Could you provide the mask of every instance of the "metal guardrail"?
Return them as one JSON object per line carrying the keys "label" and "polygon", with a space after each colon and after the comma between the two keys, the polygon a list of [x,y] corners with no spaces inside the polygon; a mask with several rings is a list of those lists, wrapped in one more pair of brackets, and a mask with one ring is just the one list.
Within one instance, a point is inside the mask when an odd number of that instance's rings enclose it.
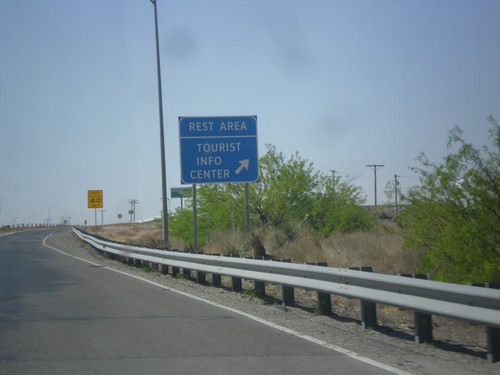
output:
{"label": "metal guardrail", "polygon": [[476,323],[487,327],[487,359],[492,362],[500,360],[500,290],[426,280],[345,269],[263,260],[238,258],[215,255],[205,255],[153,249],[127,245],[102,240],[73,228],[74,233],[97,249],[126,258],[159,264],[173,269],[194,270],[204,277],[205,272],[218,276],[223,275],[233,277],[233,283],[242,279],[253,280],[263,288],[262,283],[267,282],[282,285],[283,291],[283,304],[294,305],[293,288],[300,288],[318,292],[318,308],[324,306],[331,311],[330,294],[338,295],[361,300],[361,325],[366,328],[377,326],[376,311],[376,303],[390,305],[414,311],[415,323],[415,342],[420,343],[432,341],[432,315],[441,315]]}

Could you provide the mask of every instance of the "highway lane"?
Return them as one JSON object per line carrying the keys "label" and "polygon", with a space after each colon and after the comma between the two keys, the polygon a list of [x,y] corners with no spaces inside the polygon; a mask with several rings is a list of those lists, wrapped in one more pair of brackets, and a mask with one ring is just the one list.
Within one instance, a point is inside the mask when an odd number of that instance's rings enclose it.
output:
{"label": "highway lane", "polygon": [[0,237],[0,374],[162,374],[166,373],[245,374],[389,374],[387,370],[359,361],[343,354],[257,322],[240,315],[159,287],[59,253],[43,245],[42,241],[51,231],[29,231]]}

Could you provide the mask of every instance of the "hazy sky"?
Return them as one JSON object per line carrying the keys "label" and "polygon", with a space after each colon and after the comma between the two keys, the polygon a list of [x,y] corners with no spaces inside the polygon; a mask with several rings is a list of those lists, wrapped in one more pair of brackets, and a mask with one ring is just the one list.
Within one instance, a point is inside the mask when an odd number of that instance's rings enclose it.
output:
{"label": "hazy sky", "polygon": [[[385,201],[383,186],[398,173],[403,190],[418,182],[408,167],[418,165],[415,159],[422,150],[434,161],[440,161],[446,153],[447,133],[456,124],[464,129],[466,138],[478,146],[487,143],[488,115],[500,116],[500,0],[157,0],[163,86],[168,193],[180,184],[178,116],[257,115],[259,154],[263,156],[269,143],[288,156],[295,152],[314,163],[315,169],[329,175],[332,168],[342,177],[350,176],[364,190],[368,204],[373,204],[373,172],[365,164],[386,164],[378,173],[378,203]],[[117,213],[128,221],[129,200],[138,199],[136,219],[152,218],[161,212],[161,171],[153,4],[147,0],[0,0],[0,225],[46,222],[49,214],[53,223],[72,216],[71,224],[94,223],[94,211],[87,208],[87,189],[104,190],[104,222],[118,222]],[[180,199],[171,200],[172,209],[180,205]]]}

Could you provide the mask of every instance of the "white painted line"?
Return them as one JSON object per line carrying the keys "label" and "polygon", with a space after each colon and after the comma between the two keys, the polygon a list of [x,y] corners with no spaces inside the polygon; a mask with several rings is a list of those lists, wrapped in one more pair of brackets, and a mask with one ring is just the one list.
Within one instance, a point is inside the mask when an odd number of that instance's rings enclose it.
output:
{"label": "white painted line", "polygon": [[[46,243],[47,239],[55,232],[52,232],[44,238],[42,242],[44,246],[53,250],[57,252],[72,258],[88,263],[95,266],[101,267],[103,266],[99,264],[94,262],[83,259],[73,255],[67,253],[63,251],[58,249],[51,246]],[[102,268],[106,268],[108,267],[104,267]]]}

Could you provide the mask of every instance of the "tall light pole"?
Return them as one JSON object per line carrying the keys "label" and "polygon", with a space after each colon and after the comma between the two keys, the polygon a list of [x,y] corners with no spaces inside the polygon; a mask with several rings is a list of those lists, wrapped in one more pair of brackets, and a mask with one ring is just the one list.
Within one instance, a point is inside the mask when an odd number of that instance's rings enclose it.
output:
{"label": "tall light pole", "polygon": [[373,165],[366,165],[366,167],[373,169],[374,173],[374,195],[375,195],[374,199],[375,205],[375,210],[377,207],[377,169],[384,167],[386,165],[371,164]]}
{"label": "tall light pole", "polygon": [[161,73],[160,56],[159,43],[158,26],[157,5],[156,0],[150,0],[153,5],[154,9],[155,26],[156,46],[158,91],[159,113],[160,131],[161,153],[161,164],[162,186],[162,213],[163,239],[165,242],[169,242],[168,225],[168,209],[167,190],[166,173],[165,150],[164,134],[163,113],[162,94]]}

